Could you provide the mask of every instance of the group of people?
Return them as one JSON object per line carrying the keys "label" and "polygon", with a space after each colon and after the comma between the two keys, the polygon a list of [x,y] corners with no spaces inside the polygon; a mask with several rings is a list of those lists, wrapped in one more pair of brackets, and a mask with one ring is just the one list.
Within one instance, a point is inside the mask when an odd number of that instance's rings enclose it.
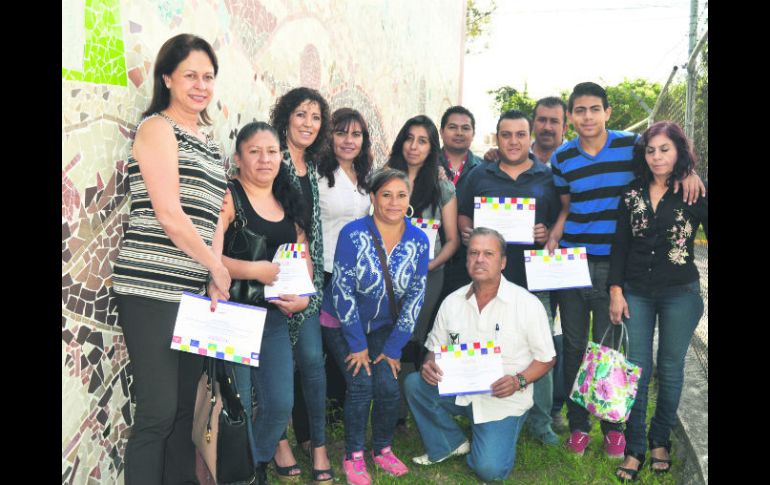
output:
{"label": "group of people", "polygon": [[[328,484],[335,478],[327,451],[325,429],[329,404],[341,406],[346,446],[342,466],[348,484],[371,484],[366,461],[397,477],[410,472],[393,448],[393,436],[408,404],[427,453],[410,461],[424,467],[461,454],[481,480],[503,480],[514,467],[518,436],[524,425],[545,445],[561,444],[552,427],[566,400],[570,435],[565,447],[581,455],[589,444],[589,412],[565,397],[574,380],[590,331],[597,340],[610,325],[627,324],[629,336],[628,360],[643,367],[637,398],[624,433],[621,425],[601,422],[606,454],[624,459],[615,476],[622,481],[635,480],[649,448],[654,472],[670,470],[670,437],[683,380],[684,355],[703,309],[692,245],[699,224],[707,230],[707,197],[694,168],[695,156],[682,130],[672,122],[655,123],[642,135],[605,129],[611,112],[604,89],[593,83],[578,83],[566,104],[556,97],[539,100],[531,117],[513,109],[502,114],[497,125],[497,147],[481,159],[469,151],[476,127],[472,113],[460,105],[448,108],[438,127],[425,114],[410,118],[398,132],[387,160],[376,169],[366,119],[349,106],[332,112],[320,92],[300,86],[277,98],[267,122],[251,122],[240,128],[235,141],[235,176],[226,177],[220,145],[201,129],[212,122],[206,110],[213,97],[218,62],[212,47],[200,37],[181,33],[162,45],[155,63],[153,97],[137,129],[128,163],[131,202],[129,223],[114,270],[114,290],[134,376],[136,412],[125,455],[126,484],[197,483],[191,434],[196,385],[203,369],[203,357],[168,348],[182,291],[209,295],[213,303],[230,299],[234,283],[247,281],[257,289],[241,302],[266,308],[259,367],[230,363],[248,420],[249,443],[259,483],[266,483],[269,463],[282,480],[299,481],[302,473],[286,436],[290,416],[299,447],[311,457],[313,483]],[[444,344],[494,340],[501,349],[504,374],[485,394],[440,396],[437,387],[443,376],[433,352]],[[528,292],[523,250],[579,246],[587,248],[592,288]],[[536,198],[534,244],[510,244],[494,229],[473,226],[476,196]],[[281,277],[272,255],[284,243],[305,243],[307,268],[316,291],[313,296],[285,295],[266,301],[263,288]],[[645,421],[656,319],[661,333],[657,362],[658,402],[648,436]],[[233,237],[244,225],[261,241],[261,255],[245,261],[231,252]],[[468,416],[473,434],[469,441],[452,416]],[[557,305],[563,331],[563,352],[553,333]],[[435,235],[420,229],[418,218],[439,226]],[[579,137],[563,141],[568,118]],[[371,445],[366,446],[366,431],[371,413]]]}

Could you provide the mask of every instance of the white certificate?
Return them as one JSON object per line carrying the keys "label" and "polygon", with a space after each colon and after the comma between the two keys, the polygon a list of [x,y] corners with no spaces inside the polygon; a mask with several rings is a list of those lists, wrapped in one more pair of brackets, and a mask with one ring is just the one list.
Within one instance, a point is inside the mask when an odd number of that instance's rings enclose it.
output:
{"label": "white certificate", "polygon": [[427,236],[430,244],[429,251],[429,259],[433,261],[435,252],[436,241],[438,234],[438,230],[441,224],[439,220],[434,219],[414,218],[409,219],[413,225],[421,229]]}
{"label": "white certificate", "polygon": [[500,347],[493,341],[478,342],[444,345],[435,349],[435,361],[443,373],[441,380],[438,384],[438,388],[440,396],[486,393],[491,392],[491,385],[503,376],[503,367]]}
{"label": "white certificate", "polygon": [[592,287],[592,285],[587,263],[586,247],[576,247],[574,248],[564,248],[556,249],[553,255],[549,255],[548,250],[523,250],[528,288],[531,291]]}
{"label": "white certificate", "polygon": [[474,215],[473,226],[491,228],[499,232],[509,244],[534,244],[534,234],[536,200],[532,198],[486,197],[474,197]]}
{"label": "white certificate", "polygon": [[218,301],[215,313],[210,311],[210,299],[206,297],[184,292],[181,299],[171,342],[171,349],[187,352],[253,366],[259,366],[259,360],[262,337],[267,310],[263,308],[231,302]]}
{"label": "white certificate", "polygon": [[306,244],[291,244],[287,243],[280,246],[274,255],[273,262],[279,264],[280,268],[277,281],[272,285],[265,285],[264,292],[266,300],[278,299],[280,294],[292,294],[300,296],[308,296],[316,294],[316,290],[308,272],[306,260],[308,256]]}

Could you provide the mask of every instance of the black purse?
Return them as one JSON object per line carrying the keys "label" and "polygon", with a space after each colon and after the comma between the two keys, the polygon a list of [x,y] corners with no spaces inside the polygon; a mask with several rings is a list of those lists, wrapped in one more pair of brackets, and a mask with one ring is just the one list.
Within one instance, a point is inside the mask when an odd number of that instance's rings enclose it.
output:
{"label": "black purse", "polygon": [[[258,261],[266,259],[266,253],[267,237],[255,233],[247,227],[247,221],[243,209],[243,202],[240,196],[240,191],[236,190],[232,181],[228,183],[235,210],[235,218],[227,231],[229,237],[225,238],[227,242],[224,248],[223,254],[234,259],[250,261]],[[264,285],[256,280],[239,280],[233,279],[229,288],[230,296],[230,301],[252,305],[261,303],[264,299]]]}
{"label": "black purse", "polygon": [[193,423],[193,440],[212,477],[221,485],[250,485],[255,479],[255,468],[248,437],[247,424],[247,417],[236,390],[235,376],[232,367],[222,360],[206,357],[206,366],[198,385]]}

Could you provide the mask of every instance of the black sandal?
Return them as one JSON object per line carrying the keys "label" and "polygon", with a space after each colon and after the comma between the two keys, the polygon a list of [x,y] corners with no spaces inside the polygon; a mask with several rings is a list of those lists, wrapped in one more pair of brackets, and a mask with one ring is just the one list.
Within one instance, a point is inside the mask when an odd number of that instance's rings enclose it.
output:
{"label": "black sandal", "polygon": [[[671,457],[671,441],[658,442],[649,439],[650,459],[650,469],[657,474],[662,474],[670,472],[672,462]],[[662,448],[666,450],[669,457],[668,459],[663,459],[652,457],[652,450]],[[655,468],[654,465],[659,463],[669,465],[665,468]]]}
{"label": "black sandal", "polygon": [[[334,475],[333,471],[331,467],[327,469],[316,469],[313,461],[313,465],[312,471],[313,481],[314,485],[329,485],[333,483]],[[312,451],[310,451],[311,463],[313,460]],[[328,478],[319,478],[323,475],[328,475]],[[310,442],[308,442],[309,448],[313,447]]]}
{"label": "black sandal", "polygon": [[[616,467],[615,478],[622,483],[629,483],[637,480],[639,473],[643,466],[645,459],[644,454],[639,454],[627,452],[625,457],[631,456],[639,461],[638,468],[632,469],[620,466]],[[621,477],[619,474],[619,472],[623,472],[627,474],[631,478]]]}
{"label": "black sandal", "polygon": [[[280,481],[285,482],[299,482],[301,475],[301,469],[297,463],[286,467],[282,467],[278,465],[274,457],[272,461],[276,472]],[[296,473],[291,473],[296,470]]]}
{"label": "black sandal", "polygon": [[[323,470],[312,468],[313,481],[314,485],[328,485],[333,483],[334,476],[333,472],[331,468]],[[328,478],[319,478],[323,475],[328,475]]]}

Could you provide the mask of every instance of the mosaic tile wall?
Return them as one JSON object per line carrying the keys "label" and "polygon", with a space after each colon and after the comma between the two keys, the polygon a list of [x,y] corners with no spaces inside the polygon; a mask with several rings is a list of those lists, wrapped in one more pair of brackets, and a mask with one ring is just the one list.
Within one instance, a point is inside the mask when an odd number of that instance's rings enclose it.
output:
{"label": "mosaic tile wall", "polygon": [[327,0],[62,0],[62,484],[122,483],[124,445],[132,423],[131,370],[111,293],[111,271],[127,221],[126,158],[139,116],[150,100],[153,60],[163,42],[177,33],[191,32],[210,40],[220,61],[215,98],[209,110],[215,122],[212,131],[230,154],[238,127],[253,119],[266,119],[276,97],[297,84],[318,88],[334,108],[350,106],[360,110],[369,122],[377,163],[382,163],[400,126],[407,118],[424,112],[438,122],[444,109],[460,100],[464,0]]}

